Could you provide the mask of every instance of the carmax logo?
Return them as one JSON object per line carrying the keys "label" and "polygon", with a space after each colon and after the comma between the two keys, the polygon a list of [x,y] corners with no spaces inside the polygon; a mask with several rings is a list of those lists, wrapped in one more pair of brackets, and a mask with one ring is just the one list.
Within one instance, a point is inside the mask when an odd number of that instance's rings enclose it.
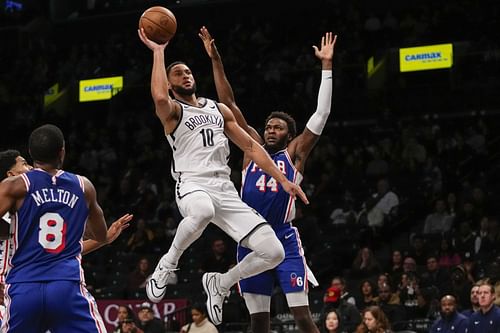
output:
{"label": "carmax logo", "polygon": [[428,53],[416,54],[406,55],[405,58],[406,61],[410,61],[429,60],[438,60],[442,58],[442,56],[441,52],[431,52],[433,53]]}
{"label": "carmax logo", "polygon": [[113,85],[108,84],[106,85],[102,85],[88,86],[84,87],[84,91],[89,92],[97,92],[108,91],[112,90],[113,86]]}
{"label": "carmax logo", "polygon": [[112,99],[111,98],[123,89],[123,76],[117,76],[115,77],[110,77],[94,79],[80,81],[80,94],[79,98],[80,102],[81,102]]}
{"label": "carmax logo", "polygon": [[445,68],[451,68],[453,61],[453,48],[452,44],[441,44],[437,45],[424,46],[408,48],[402,48],[399,50],[400,66],[400,71],[405,72],[425,70]]}

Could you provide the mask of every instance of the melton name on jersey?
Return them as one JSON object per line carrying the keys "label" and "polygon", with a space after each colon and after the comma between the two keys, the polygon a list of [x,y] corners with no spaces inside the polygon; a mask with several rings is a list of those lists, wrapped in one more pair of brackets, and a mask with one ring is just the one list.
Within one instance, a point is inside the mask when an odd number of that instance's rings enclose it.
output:
{"label": "melton name on jersey", "polygon": [[215,101],[201,97],[198,101],[200,106],[193,106],[177,100],[181,107],[181,113],[179,121],[173,132],[166,136],[173,152],[172,171],[172,175],[176,181],[181,174],[188,176],[204,175],[210,173],[230,174],[230,169],[227,165],[228,158],[230,153],[228,140],[224,133],[224,118]]}
{"label": "melton name on jersey", "polygon": [[[243,170],[243,175],[241,193],[242,200],[260,213],[275,230],[279,230],[283,227],[287,227],[286,222],[290,222],[295,216],[295,208],[294,201],[291,197],[274,178],[265,173],[255,162],[251,161],[245,170]],[[270,156],[277,166],[280,171],[285,175],[290,182],[301,184],[302,176],[295,168],[286,149],[274,153]]]}

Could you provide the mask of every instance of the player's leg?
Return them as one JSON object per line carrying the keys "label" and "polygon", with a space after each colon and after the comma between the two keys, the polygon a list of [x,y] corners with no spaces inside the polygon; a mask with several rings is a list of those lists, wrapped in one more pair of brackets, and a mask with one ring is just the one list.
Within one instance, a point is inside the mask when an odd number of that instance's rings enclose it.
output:
{"label": "player's leg", "polygon": [[177,268],[178,261],[182,254],[193,242],[199,238],[210,221],[214,216],[215,210],[210,196],[204,191],[192,189],[193,191],[180,198],[177,202],[180,211],[184,218],[179,224],[175,235],[171,245],[167,253],[159,261],[153,274],[146,284],[146,290],[148,298],[153,302],[159,302],[164,297],[169,276],[172,271]]}
{"label": "player's leg", "polygon": [[288,305],[300,332],[315,333],[319,333],[318,328],[314,322],[309,308],[308,299],[308,295],[307,291],[300,291],[302,292],[291,293],[287,293],[286,296]]}
{"label": "player's leg", "polygon": [[162,259],[165,264],[171,267],[177,267],[178,261],[185,250],[195,241],[199,238],[214,216],[215,212],[212,200],[208,194],[204,191],[199,190],[183,196],[178,202],[179,209],[184,218],[179,224],[171,246],[169,250]]}
{"label": "player's leg", "polygon": [[251,329],[252,333],[269,333],[270,329],[270,310],[271,296],[255,294],[245,293],[243,296],[248,310],[250,314],[251,322]]}
{"label": "player's leg", "polygon": [[44,311],[43,294],[42,283],[18,283],[16,284],[6,285],[5,290],[5,298],[4,298],[6,309],[2,324],[0,331],[3,332],[37,333],[42,331],[43,325],[42,321],[45,319],[42,315]]}
{"label": "player's leg", "polygon": [[271,269],[280,263],[284,257],[284,252],[283,247],[271,227],[267,224],[263,223],[256,228],[252,233],[242,240],[241,244],[252,251],[226,273],[205,273],[204,277],[208,274],[217,276],[217,285],[221,293],[227,293],[232,286],[242,279],[250,277]]}
{"label": "player's leg", "polygon": [[221,276],[221,280],[222,286],[228,286],[229,288],[239,280],[245,278],[250,277],[273,268],[277,266],[284,258],[285,253],[282,244],[277,238],[273,229],[267,224],[263,224],[259,226],[250,234],[241,241],[241,245],[253,251],[243,258],[239,263],[226,273]]}
{"label": "player's leg", "polygon": [[247,247],[252,250],[245,258],[227,272],[223,274],[219,273],[205,273],[202,278],[202,283],[207,296],[207,310],[211,320],[216,326],[222,322],[222,306],[224,299],[229,292],[229,289],[239,280],[253,276],[266,271],[274,267],[283,259],[284,255],[283,247],[268,224],[263,224],[244,240],[243,244]]}
{"label": "player's leg", "polygon": [[293,227],[288,231],[283,233],[280,238],[285,249],[285,259],[277,266],[275,270],[279,280],[280,285],[286,297],[288,305],[300,332],[311,333],[320,333],[314,322],[309,308],[308,293],[308,270],[297,230]]}
{"label": "player's leg", "polygon": [[[269,332],[270,297],[273,287],[273,280],[272,271],[268,270],[259,272],[260,269],[258,265],[265,266],[264,260],[260,257],[255,255],[255,250],[247,255],[235,266],[227,272],[223,274],[219,273],[204,273],[202,280],[203,286],[207,295],[207,310],[211,320],[217,325],[222,322],[222,307],[223,301],[229,291],[230,287],[236,283],[239,278],[235,280],[234,276],[242,276],[242,278],[239,284],[252,319],[252,324],[253,332]],[[250,266],[257,262],[253,269],[252,276],[243,276],[242,271],[238,267],[250,258],[248,265]],[[258,251],[262,252],[261,248],[257,247]],[[243,270],[247,268],[244,264]],[[246,273],[250,274],[248,269]],[[281,243],[278,242],[281,248]]]}
{"label": "player's leg", "polygon": [[45,295],[46,309],[46,315],[50,322],[49,328],[51,333],[81,332],[96,333],[107,332],[101,316],[98,311],[97,305],[93,297],[82,284],[76,281],[55,281],[47,283]]}
{"label": "player's leg", "polygon": [[[235,266],[226,273],[221,275],[221,287],[228,290],[236,283],[240,280],[255,275],[273,268],[279,264],[284,258],[284,250],[280,241],[273,230],[262,216],[243,202],[234,188],[234,185],[229,181],[231,188],[226,188],[219,201],[221,203],[215,206],[215,216],[212,222],[215,224],[241,245],[253,251],[247,255]],[[216,197],[221,194],[217,193]]]}
{"label": "player's leg", "polygon": [[[268,333],[270,326],[270,309],[271,297],[274,285],[274,278],[273,271],[270,270],[239,281],[239,289],[244,299],[251,318],[251,331],[254,333]],[[252,251],[242,246],[238,246],[237,257],[239,262],[250,253]]]}
{"label": "player's leg", "polygon": [[223,301],[229,290],[237,281],[266,271],[276,266],[284,257],[283,247],[272,229],[258,213],[242,202],[231,183],[222,194],[215,193],[218,203],[215,207],[216,212],[212,222],[224,231],[235,240],[253,251],[226,273],[205,273],[202,278],[202,283],[207,295],[207,310],[212,322],[217,325],[222,322],[222,307]]}

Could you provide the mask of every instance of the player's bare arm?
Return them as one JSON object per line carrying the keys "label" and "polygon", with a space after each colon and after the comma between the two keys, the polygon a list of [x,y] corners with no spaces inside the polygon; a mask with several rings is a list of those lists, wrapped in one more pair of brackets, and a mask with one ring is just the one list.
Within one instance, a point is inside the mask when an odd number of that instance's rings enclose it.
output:
{"label": "player's bare arm", "polygon": [[106,242],[104,243],[98,242],[94,240],[90,239],[83,241],[82,256],[98,249],[103,246],[111,243],[118,238],[122,231],[130,226],[130,222],[134,216],[131,214],[125,214],[114,222],[107,231]]}
{"label": "player's bare arm", "polygon": [[97,201],[96,197],[97,197],[95,188],[93,184],[86,177],[82,177],[84,181],[84,186],[85,190],[84,192],[87,202],[89,210],[89,214],[87,222],[88,235],[94,240],[102,244],[106,244],[107,234],[107,228],[104,216],[102,209]]}
{"label": "player's bare arm", "polygon": [[299,172],[303,172],[306,160],[313,148],[317,142],[328,119],[331,109],[333,86],[333,61],[334,49],[337,37],[332,32],[328,32],[322,37],[320,47],[313,46],[315,56],[322,62],[322,77],[318,95],[317,108],[315,112],[310,118],[306,125],[304,131],[291,142],[288,147],[288,151],[295,165]]}
{"label": "player's bare arm", "polygon": [[[27,191],[26,186],[21,176],[13,176],[5,179],[0,183],[0,216],[4,216],[8,212],[12,210],[20,207],[25,196]],[[9,225],[5,222],[0,222],[0,239],[6,239],[10,236],[9,233]]]}
{"label": "player's bare arm", "polygon": [[234,94],[231,86],[226,76],[222,60],[215,44],[215,41],[212,37],[207,28],[203,25],[198,35],[203,42],[206,52],[211,59],[214,78],[217,94],[220,102],[224,103],[232,112],[238,124],[242,128],[255,140],[260,144],[264,143],[263,139],[255,129],[248,124],[242,112],[236,103]]}
{"label": "player's bare arm", "polygon": [[277,167],[264,148],[239,126],[229,108],[223,104],[219,104],[219,108],[224,117],[225,125],[225,132],[232,142],[233,142],[268,174],[281,184],[284,190],[294,198],[297,196],[305,203],[309,203],[306,195],[299,186],[289,181]]}
{"label": "player's bare arm", "polygon": [[179,118],[180,112],[180,106],[172,100],[168,93],[169,89],[169,84],[167,79],[167,75],[165,67],[165,49],[168,43],[160,44],[148,39],[143,29],[138,29],[138,35],[141,40],[149,49],[153,51],[153,64],[151,78],[151,92],[155,107],[156,114],[162,123],[167,134],[171,133],[174,129]]}

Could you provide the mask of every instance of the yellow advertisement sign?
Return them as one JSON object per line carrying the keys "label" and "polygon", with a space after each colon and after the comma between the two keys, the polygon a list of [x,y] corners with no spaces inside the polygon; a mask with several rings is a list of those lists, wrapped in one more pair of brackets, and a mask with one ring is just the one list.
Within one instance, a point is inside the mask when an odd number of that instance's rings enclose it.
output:
{"label": "yellow advertisement sign", "polygon": [[112,99],[111,98],[123,89],[123,76],[116,76],[114,77],[110,77],[95,79],[84,80],[80,80],[79,89],[79,101],[81,102]]}
{"label": "yellow advertisement sign", "polygon": [[438,69],[443,68],[448,68],[452,67],[453,61],[453,47],[451,43],[449,44],[442,44],[408,48],[402,48],[399,50],[400,62],[400,71],[404,72]]}

